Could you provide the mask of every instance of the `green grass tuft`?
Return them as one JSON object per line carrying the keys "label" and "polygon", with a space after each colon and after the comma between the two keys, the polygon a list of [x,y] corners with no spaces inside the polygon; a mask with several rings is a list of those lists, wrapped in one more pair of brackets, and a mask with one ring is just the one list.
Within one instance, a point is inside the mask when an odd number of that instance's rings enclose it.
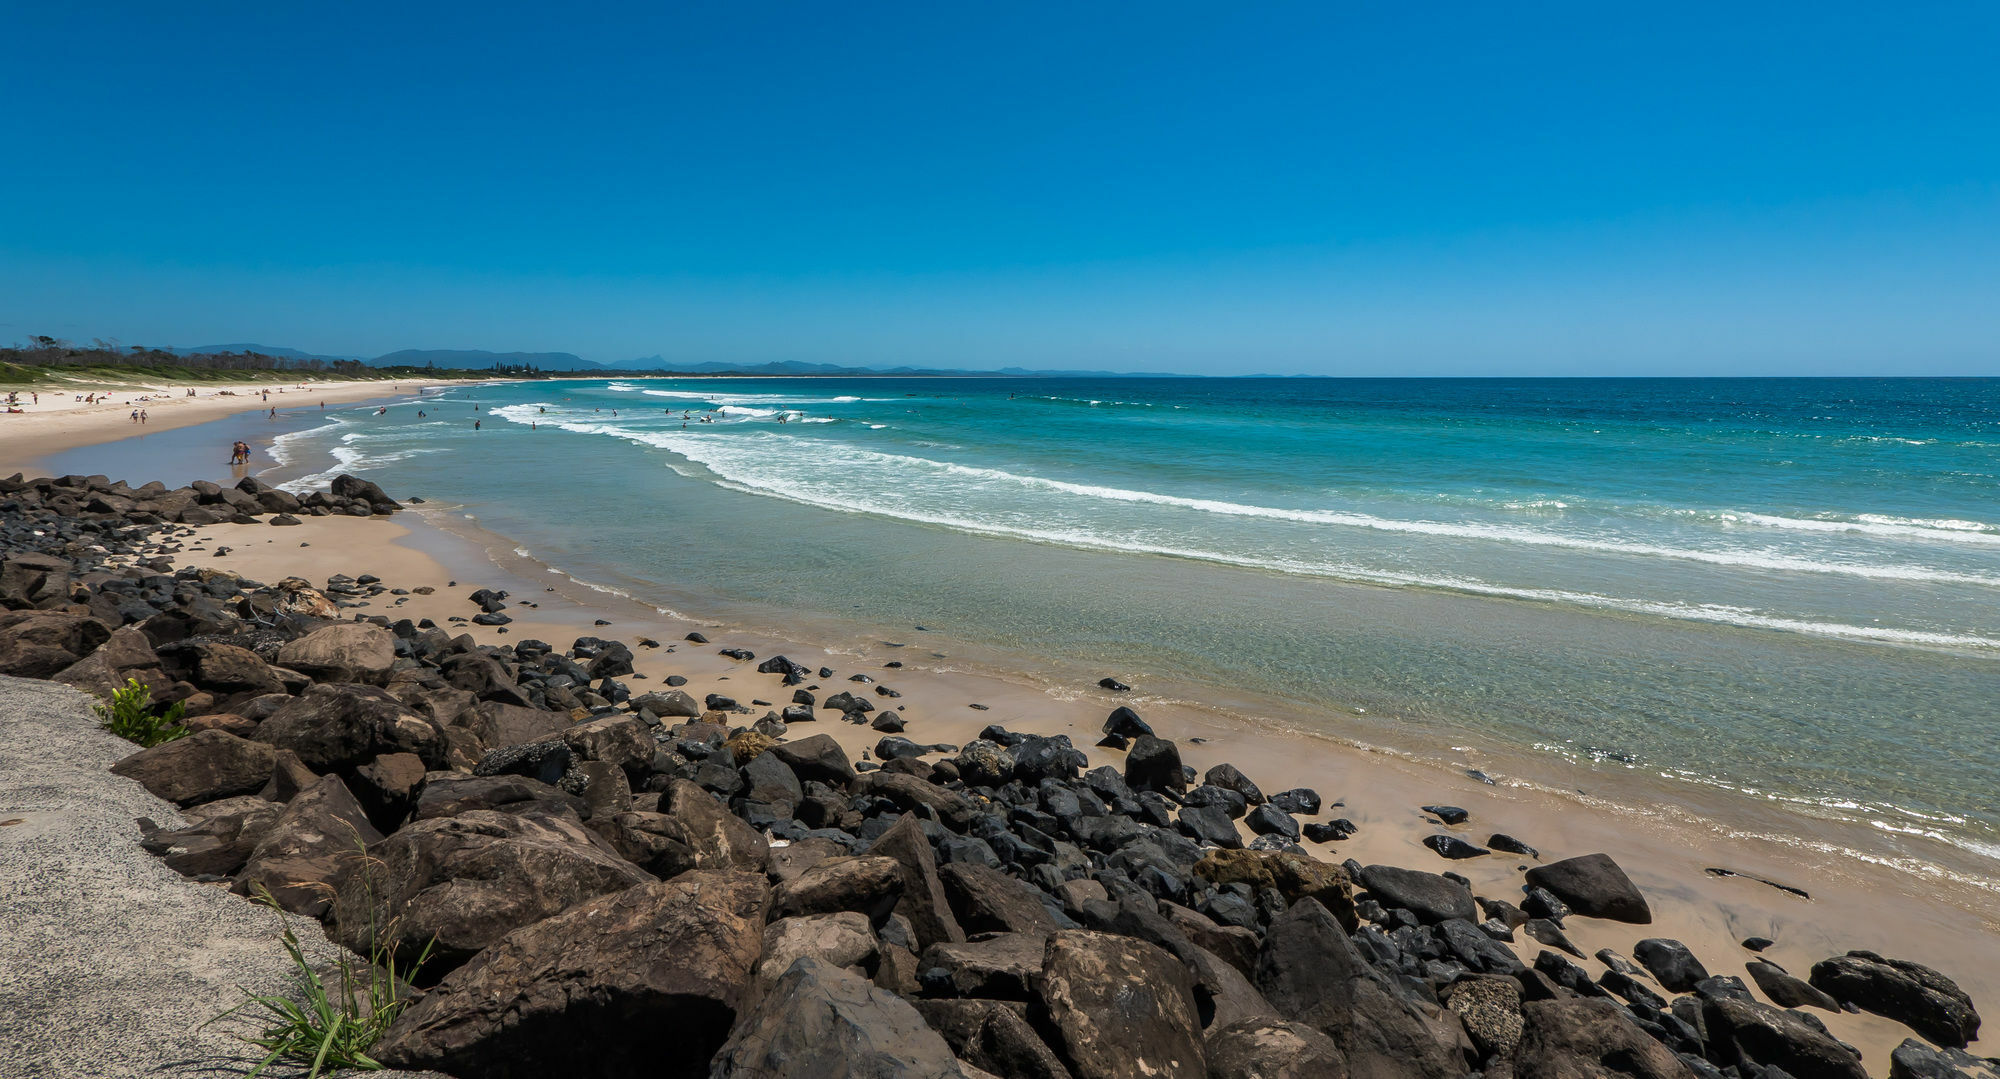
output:
{"label": "green grass tuft", "polygon": [[246,1074],[253,1079],[274,1064],[281,1062],[308,1069],[308,1079],[314,1079],[346,1069],[381,1070],[383,1065],[366,1054],[413,1000],[406,983],[428,961],[430,945],[401,973],[392,952],[379,945],[372,946],[365,973],[357,970],[360,958],[344,954],[338,962],[337,985],[329,985],[305,958],[298,938],[284,912],[270,893],[259,885],[257,900],[278,913],[282,928],[281,943],[293,967],[294,995],[244,993],[247,1000],[209,1022],[224,1020],[250,1009],[263,1023],[261,1031],[243,1039],[264,1052],[263,1058]]}
{"label": "green grass tuft", "polygon": [[157,714],[152,707],[151,689],[132,677],[123,687],[114,690],[110,702],[94,706],[103,728],[120,737],[148,748],[183,737],[190,732],[182,723],[185,708],[181,702],[176,702]]}

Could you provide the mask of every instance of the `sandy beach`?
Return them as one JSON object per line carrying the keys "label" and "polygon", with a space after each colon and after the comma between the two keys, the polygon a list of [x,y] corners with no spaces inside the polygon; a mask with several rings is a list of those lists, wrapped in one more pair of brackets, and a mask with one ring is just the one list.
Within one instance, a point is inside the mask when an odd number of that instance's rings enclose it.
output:
{"label": "sandy beach", "polygon": [[[1504,783],[1498,786],[1391,755],[1362,753],[1324,738],[1249,721],[1221,722],[1204,709],[1146,708],[1145,717],[1197,771],[1232,762],[1267,792],[1307,785],[1329,803],[1312,821],[1346,817],[1359,827],[1351,840],[1307,845],[1319,858],[1462,872],[1482,895],[1518,899],[1520,868],[1534,861],[1504,854],[1447,862],[1422,844],[1440,831],[1480,844],[1497,831],[1537,847],[1543,862],[1598,851],[1614,854],[1652,901],[1655,922],[1645,928],[1592,919],[1571,919],[1568,935],[1587,957],[1606,947],[1628,958],[1639,939],[1667,936],[1685,942],[1713,973],[1745,977],[1744,963],[1760,957],[1739,942],[1760,935],[1776,942],[1760,955],[1801,977],[1817,961],[1855,948],[1929,964],[1953,977],[1986,1013],[2000,1007],[2000,923],[1975,894],[1915,894],[1910,878],[1881,866],[1826,864],[1811,851],[1658,822]],[[592,590],[490,543],[439,527],[419,507],[390,519],[311,518],[297,528],[221,524],[203,529],[203,548],[229,547],[226,557],[190,552],[193,564],[221,566],[260,580],[372,573],[398,588],[436,590],[358,609],[357,613],[426,619],[490,645],[537,638],[562,648],[579,635],[616,639],[635,647],[635,693],[679,674],[694,697],[723,693],[754,707],[782,708],[790,699],[775,677],[717,652],[730,646],[834,670],[821,695],[851,688],[849,675],[866,674],[902,694],[881,706],[901,708],[916,742],[963,745],[991,722],[1026,733],[1067,734],[1098,763],[1122,766],[1123,753],[1091,746],[1120,694],[1081,686],[1063,699],[1006,672],[972,672],[914,647],[879,647],[861,655],[835,653],[769,633],[662,615],[652,607]],[[1871,1073],[1886,1075],[1888,1052],[1909,1035],[1905,1027],[1874,1015],[1819,1014],[1841,1039],[1861,1049]],[[829,717],[792,733],[831,735],[858,759],[881,734]],[[510,626],[480,627],[461,621],[480,610],[466,598],[480,588],[508,590]],[[1458,827],[1438,827],[1419,808],[1437,803],[1463,807],[1470,818]],[[1515,947],[1530,962],[1542,946],[1523,935]],[[1579,961],[1595,976],[1605,965],[1588,957]],[[705,646],[682,640],[691,631],[711,638]],[[1808,892],[1806,898],[1765,881]]]}
{"label": "sandy beach", "polygon": [[[1359,829],[1350,840],[1306,845],[1318,858],[1461,872],[1482,896],[1519,899],[1521,870],[1536,859],[1503,854],[1447,862],[1422,844],[1425,837],[1444,832],[1479,845],[1501,832],[1535,846],[1543,862],[1600,851],[1614,855],[1651,900],[1655,921],[1643,927],[1581,917],[1566,929],[1585,958],[1606,947],[1626,957],[1643,937],[1682,940],[1713,973],[1745,977],[1746,937],[1775,941],[1761,956],[1802,977],[1816,961],[1864,948],[1947,972],[1988,1015],[2000,1012],[2000,924],[1989,896],[1936,881],[1926,886],[1885,865],[1829,864],[1817,852],[1760,840],[1755,823],[1639,818],[1580,791],[1571,798],[1384,753],[1367,753],[1312,733],[1204,708],[1147,705],[1144,716],[1198,771],[1231,762],[1269,793],[1299,786],[1318,789],[1328,804],[1309,820],[1347,818]],[[760,660],[781,654],[832,677],[809,680],[824,695],[851,688],[850,675],[864,674],[901,695],[876,702],[902,712],[915,742],[963,745],[991,722],[1028,734],[1066,734],[1098,764],[1122,765],[1122,752],[1094,747],[1106,714],[1126,698],[1088,684],[1051,689],[1029,673],[987,668],[917,647],[888,644],[834,651],[772,631],[683,617],[586,587],[514,552],[510,543],[422,505],[390,518],[308,517],[297,528],[238,523],[206,526],[178,559],[268,582],[295,575],[320,584],[333,574],[374,574],[391,587],[434,591],[363,603],[353,614],[425,619],[489,645],[540,639],[562,648],[581,635],[624,641],[637,655],[631,686],[639,694],[679,675],[691,695],[726,694],[759,711],[785,707],[791,692],[747,662],[719,655],[721,647],[748,648]],[[46,408],[0,438],[0,460],[25,462],[54,448],[123,438],[124,403],[92,409]],[[1898,1023],[1868,1014],[1816,1013],[1838,1037],[1861,1050],[1870,1074],[1887,1074],[1889,1052],[1910,1033]],[[154,423],[193,423],[244,409],[241,396],[159,400]],[[793,725],[792,735],[830,734],[857,759],[871,751],[880,733],[822,712],[818,723]],[[502,628],[470,625],[472,591],[506,589],[513,623]],[[316,384],[307,400],[349,401],[416,389],[377,383]],[[1421,806],[1461,806],[1470,816],[1458,826],[1440,826]],[[1513,945],[1526,962],[1543,947],[1524,935]],[[150,478],[136,459],[122,478],[136,484]],[[1594,977],[1606,968],[1597,958],[1578,959]],[[705,645],[684,640],[696,630],[710,638]]]}
{"label": "sandy beach", "polygon": [[[62,451],[215,420],[237,414],[276,408],[284,411],[410,395],[437,383],[381,380],[301,380],[286,383],[260,382],[227,383],[155,381],[109,382],[85,379],[71,384],[52,383],[17,389],[20,412],[0,413],[0,476],[20,472],[36,475],[36,463]],[[135,423],[131,415],[134,409],[146,410],[145,423]]]}

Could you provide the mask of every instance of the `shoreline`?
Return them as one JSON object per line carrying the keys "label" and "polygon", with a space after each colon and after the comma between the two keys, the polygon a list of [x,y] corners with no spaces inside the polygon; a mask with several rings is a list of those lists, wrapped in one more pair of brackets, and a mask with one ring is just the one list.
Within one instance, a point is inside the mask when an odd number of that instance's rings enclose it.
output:
{"label": "shoreline", "polygon": [[[1759,957],[1737,943],[1752,934],[1777,940],[1763,956],[1800,975],[1817,960],[1857,947],[1931,964],[1954,978],[1989,1013],[2000,1004],[2000,925],[1986,907],[1909,894],[1912,878],[1883,866],[1847,866],[1839,877],[1822,879],[1821,852],[1787,849],[1739,834],[1690,835],[1689,821],[1646,820],[1521,786],[1490,786],[1429,761],[1347,745],[1333,737],[1182,705],[1148,702],[1142,712],[1162,735],[1180,742],[1197,771],[1228,760],[1269,790],[1308,785],[1324,792],[1330,807],[1318,819],[1345,816],[1360,825],[1359,835],[1335,844],[1307,844],[1316,857],[1463,872],[1482,894],[1510,895],[1522,859],[1498,855],[1448,863],[1422,845],[1424,835],[1442,832],[1478,843],[1491,831],[1513,834],[1540,848],[1544,862],[1598,850],[1613,853],[1655,904],[1655,923],[1643,929],[1583,919],[1567,928],[1585,954],[1607,947],[1627,956],[1641,935],[1682,939],[1717,973],[1742,976],[1741,962]],[[1098,763],[1122,764],[1123,754],[1093,747],[1103,715],[1127,697],[1081,686],[1058,698],[1024,672],[1017,678],[932,662],[922,649],[801,647],[796,636],[702,620],[698,613],[663,614],[650,603],[601,590],[515,550],[506,538],[449,518],[447,508],[429,505],[400,519],[307,518],[301,527],[274,530],[262,525],[205,525],[201,546],[234,548],[221,563],[191,555],[182,564],[223,568],[269,582],[295,573],[317,583],[334,573],[373,573],[402,588],[430,585],[436,593],[360,613],[432,618],[487,645],[540,637],[561,648],[574,636],[654,637],[669,647],[637,650],[637,672],[656,684],[670,672],[686,678],[689,693],[762,694],[781,707],[783,693],[747,664],[716,655],[719,647],[750,647],[760,660],[780,652],[807,665],[866,670],[898,689],[915,740],[964,744],[989,722],[1029,734],[1067,734]],[[1871,1072],[1884,1073],[1888,1051],[1909,1033],[1903,1026],[1871,1015],[1823,1016],[1838,1036],[1862,1049]],[[502,630],[446,621],[478,612],[464,597],[481,587],[513,590],[513,623]],[[831,735],[854,757],[874,746],[878,732],[833,720],[796,732]],[[1470,809],[1471,821],[1455,828],[1425,826],[1418,807],[1442,802]],[[678,643],[689,629],[712,631],[713,645]],[[1808,890],[1805,900],[1761,882],[1758,877]],[[1725,867],[1745,876],[1711,877],[1709,867]],[[909,666],[884,670],[881,663],[898,657]]]}
{"label": "shoreline", "polygon": [[[1717,973],[1747,978],[1743,964],[1762,957],[1800,975],[1817,961],[1858,947],[1930,965],[1953,977],[1985,1012],[2000,1007],[2000,922],[1985,908],[1909,893],[1909,876],[1885,866],[1848,866],[1840,876],[1825,875],[1819,852],[1797,850],[1738,834],[1699,834],[1684,821],[1652,820],[1519,786],[1491,786],[1418,759],[1356,749],[1313,733],[1221,718],[1187,707],[1141,705],[1145,719],[1199,772],[1228,761],[1270,791],[1305,785],[1322,791],[1329,805],[1315,820],[1346,817],[1359,827],[1350,840],[1301,844],[1322,860],[1410,866],[1464,874],[1481,895],[1513,895],[1521,867],[1537,860],[1501,854],[1448,862],[1423,845],[1424,837],[1442,832],[1480,845],[1493,832],[1515,835],[1538,848],[1542,863],[1594,851],[1612,853],[1654,904],[1654,923],[1643,928],[1585,919],[1564,927],[1585,956],[1607,948],[1627,957],[1642,936],[1678,938]],[[1059,701],[1031,684],[977,672],[929,670],[911,648],[856,655],[658,609],[642,601],[599,592],[558,573],[522,574],[503,553],[437,525],[428,509],[390,519],[315,518],[276,534],[260,525],[204,526],[203,545],[231,547],[221,566],[256,579],[372,573],[401,587],[431,586],[436,592],[358,613],[433,619],[486,645],[540,639],[562,648],[575,636],[659,640],[664,648],[635,648],[638,686],[679,674],[691,695],[752,693],[775,710],[786,700],[772,678],[716,652],[721,647],[748,647],[760,661],[778,653],[811,667],[830,666],[839,673],[824,691],[852,688],[839,680],[857,669],[896,689],[914,741],[963,745],[988,723],[1038,735],[1066,734],[1098,764],[1123,765],[1124,753],[1094,747],[1103,718],[1121,696],[1093,689]],[[1908,1034],[1901,1025],[1873,1015],[1820,1016],[1841,1039],[1862,1049],[1871,1072],[1884,1072],[1889,1051]],[[479,588],[509,590],[511,625],[484,628],[445,620],[478,612],[465,598]],[[828,734],[856,759],[868,754],[880,733],[834,721],[794,727],[794,736]],[[1440,802],[1468,809],[1470,820],[1456,828],[1430,825],[1419,807]],[[1751,935],[1775,940],[1761,955],[1740,946]],[[709,634],[709,645],[680,641],[691,630]],[[885,658],[899,655],[907,666],[884,670]],[[1538,945],[1523,938],[1524,961]],[[1604,964],[1583,958],[1594,977]]]}
{"label": "shoreline", "polygon": [[[350,404],[415,395],[427,387],[456,385],[452,382],[375,380],[305,380],[280,386],[267,382],[229,383],[193,382],[92,383],[58,389],[22,388],[22,413],[0,414],[0,476],[19,472],[33,478],[44,461],[69,450],[113,443],[155,432],[191,426],[276,407],[287,410],[324,404]],[[134,425],[128,416],[134,407],[148,410],[147,423]],[[94,393],[113,398],[87,405],[72,398]],[[34,403],[35,393],[50,399]],[[199,396],[185,396],[190,388]]]}

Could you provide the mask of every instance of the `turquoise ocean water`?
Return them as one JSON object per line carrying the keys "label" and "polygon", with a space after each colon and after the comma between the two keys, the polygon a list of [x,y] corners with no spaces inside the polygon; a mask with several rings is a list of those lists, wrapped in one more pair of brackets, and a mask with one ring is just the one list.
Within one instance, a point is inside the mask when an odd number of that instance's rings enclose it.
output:
{"label": "turquoise ocean water", "polygon": [[2000,481],[2000,380],[1737,380],[869,379],[562,381],[460,388],[389,408],[332,410],[277,440],[276,458],[302,480],[344,469],[451,504],[575,577],[701,614],[719,604],[782,631],[790,621],[907,637],[922,632],[1020,657],[1288,702],[1351,737],[1382,745],[1487,745],[1755,797],[1812,816],[1867,822],[1899,856],[1988,882],[2000,878]]}

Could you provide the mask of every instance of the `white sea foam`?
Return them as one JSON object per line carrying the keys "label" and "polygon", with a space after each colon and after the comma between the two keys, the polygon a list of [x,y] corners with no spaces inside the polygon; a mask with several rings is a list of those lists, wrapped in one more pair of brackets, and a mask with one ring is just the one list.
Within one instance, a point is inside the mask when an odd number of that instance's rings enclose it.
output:
{"label": "white sea foam", "polygon": [[[598,422],[565,422],[557,425],[575,433],[606,435],[669,450],[707,469],[722,487],[842,512],[875,514],[963,531],[1083,548],[1175,557],[1288,574],[1394,586],[1409,586],[1863,641],[1958,649],[2000,650],[2000,638],[1907,627],[1864,625],[1796,617],[1734,605],[1653,600],[1568,589],[1503,585],[1459,575],[1403,572],[1335,560],[1317,561],[1207,549],[1161,538],[1186,532],[1112,534],[1097,528],[1051,524],[1050,514],[1021,507],[984,514],[942,508],[911,487],[911,468],[949,475],[977,486],[1021,485],[1119,502],[1152,503],[1207,512],[1480,539],[1537,543],[1625,553],[1687,557],[1724,564],[1911,580],[1950,580],[1960,576],[1979,584],[2000,583],[1965,575],[1948,575],[1918,567],[1838,565],[1786,557],[1750,556],[1577,540],[1509,528],[1392,521],[1368,515],[1326,511],[1285,510],[1079,484],[943,462],[816,443],[771,432],[748,437],[720,432],[656,431]],[[895,470],[875,476],[851,476],[849,484],[839,485],[840,465],[888,465]],[[495,414],[522,423],[530,405],[495,410]]]}

